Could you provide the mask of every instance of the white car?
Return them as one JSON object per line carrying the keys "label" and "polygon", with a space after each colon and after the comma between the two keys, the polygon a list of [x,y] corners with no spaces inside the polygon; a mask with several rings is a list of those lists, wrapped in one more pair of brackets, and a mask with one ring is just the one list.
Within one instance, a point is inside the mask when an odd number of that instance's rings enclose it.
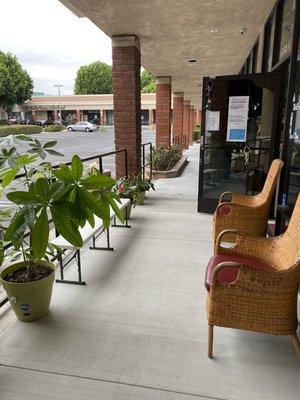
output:
{"label": "white car", "polygon": [[85,121],[79,121],[79,122],[67,126],[67,130],[70,131],[81,131],[90,132],[96,130],[97,130],[97,125],[95,125],[89,122]]}

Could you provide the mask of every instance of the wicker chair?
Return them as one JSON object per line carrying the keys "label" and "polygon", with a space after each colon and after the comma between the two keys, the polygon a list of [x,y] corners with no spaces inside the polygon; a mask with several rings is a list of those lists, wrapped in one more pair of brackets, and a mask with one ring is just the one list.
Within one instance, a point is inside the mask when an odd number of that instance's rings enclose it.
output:
{"label": "wicker chair", "polygon": [[[230,192],[225,192],[220,196],[219,203],[214,214],[213,223],[213,239],[215,244],[219,234],[226,229],[236,229],[241,232],[244,232],[250,235],[266,236],[266,233],[270,207],[277,182],[283,163],[281,160],[277,159],[272,162],[262,192],[257,195],[252,196],[248,196]],[[227,241],[232,242],[235,238],[231,235],[227,235]],[[225,202],[225,198],[230,195],[232,200]]]}
{"label": "wicker chair", "polygon": [[[297,315],[297,297],[300,281],[300,194],[286,232],[280,236],[269,238],[265,237],[249,236],[233,230],[226,230],[219,235],[216,246],[215,255],[211,258],[206,271],[207,305],[207,315],[209,327],[208,356],[212,358],[213,342],[213,327],[217,326],[234,328],[278,335],[287,335],[291,337],[298,355],[300,358],[300,344],[296,332],[298,324]],[[226,238],[228,234],[234,235],[236,239],[235,244],[230,248],[222,247],[223,241],[227,242]]]}

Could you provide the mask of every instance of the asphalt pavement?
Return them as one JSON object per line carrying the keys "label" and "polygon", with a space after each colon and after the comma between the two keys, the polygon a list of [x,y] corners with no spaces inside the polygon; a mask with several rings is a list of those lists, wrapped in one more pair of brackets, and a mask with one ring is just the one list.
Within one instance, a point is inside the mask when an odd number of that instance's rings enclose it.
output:
{"label": "asphalt pavement", "polygon": [[[36,135],[31,135],[32,138],[37,138],[42,143],[53,140],[57,140],[56,150],[64,155],[63,157],[48,155],[47,160],[56,163],[71,161],[73,155],[76,154],[81,158],[86,158],[113,151],[115,150],[114,137],[114,127],[109,126],[93,132],[70,132],[66,131],[55,133],[43,133]],[[151,142],[155,142],[155,134],[153,130],[149,129],[149,127],[142,127],[142,143]],[[103,168],[111,170],[114,174],[115,164],[115,155],[103,158]],[[23,151],[29,146],[24,143],[24,149],[17,149]]]}

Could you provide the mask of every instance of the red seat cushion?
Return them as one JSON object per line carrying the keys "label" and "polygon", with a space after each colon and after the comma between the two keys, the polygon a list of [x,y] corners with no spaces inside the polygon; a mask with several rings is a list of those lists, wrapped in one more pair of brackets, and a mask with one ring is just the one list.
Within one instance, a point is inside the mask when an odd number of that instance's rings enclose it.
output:
{"label": "red seat cushion", "polygon": [[[205,284],[207,291],[210,291],[210,286],[214,269],[217,265],[221,263],[230,261],[240,263],[256,269],[269,270],[274,269],[270,266],[252,259],[248,259],[240,257],[228,255],[219,254],[212,257],[207,265],[205,279]],[[225,267],[219,271],[218,276],[218,281],[222,283],[233,283],[237,279],[238,273],[238,269],[233,267]]]}
{"label": "red seat cushion", "polygon": [[218,210],[218,214],[224,216],[229,215],[231,211],[231,207],[226,205],[221,205],[223,206],[220,206]]}

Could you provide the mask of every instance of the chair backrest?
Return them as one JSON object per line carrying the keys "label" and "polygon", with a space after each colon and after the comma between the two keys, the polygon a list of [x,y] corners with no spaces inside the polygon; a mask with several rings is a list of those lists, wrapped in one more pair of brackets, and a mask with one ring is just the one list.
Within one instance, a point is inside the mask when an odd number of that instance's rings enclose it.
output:
{"label": "chair backrest", "polygon": [[272,244],[273,244],[269,250],[270,253],[268,258],[271,260],[271,264],[273,264],[280,270],[286,270],[298,264],[299,270],[299,277],[300,275],[300,195],[299,193],[287,230],[281,235],[272,239]]}
{"label": "chair backrest", "polygon": [[267,178],[266,178],[263,189],[261,193],[257,195],[262,203],[264,203],[268,208],[271,202],[277,182],[277,180],[280,174],[282,167],[284,163],[279,159],[275,159],[272,163],[268,172]]}

